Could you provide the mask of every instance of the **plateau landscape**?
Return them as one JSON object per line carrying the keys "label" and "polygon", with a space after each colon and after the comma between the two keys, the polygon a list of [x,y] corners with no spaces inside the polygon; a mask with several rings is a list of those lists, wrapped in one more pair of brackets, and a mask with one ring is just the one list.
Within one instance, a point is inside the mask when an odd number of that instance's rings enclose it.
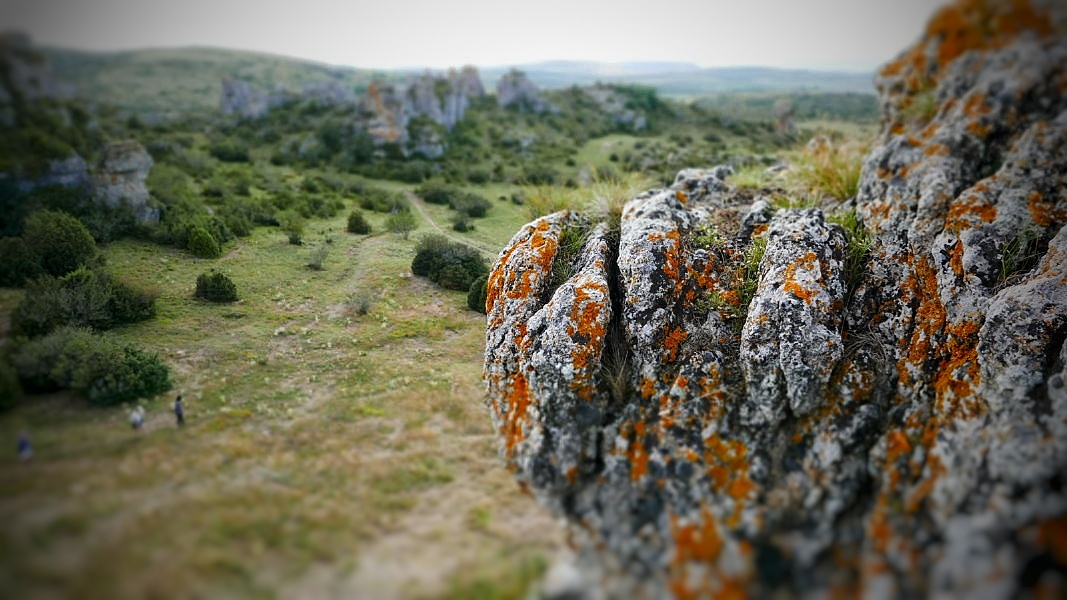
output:
{"label": "plateau landscape", "polygon": [[[338,59],[290,45],[305,27],[261,48],[241,25],[221,32],[226,44],[168,42],[180,16],[156,6],[158,46],[94,33],[125,0],[100,0],[99,10],[68,6],[81,25],[40,18],[27,3],[0,40],[0,444],[0,598],[567,598],[1057,598],[1067,593],[1067,7],[1054,0],[968,0],[918,7],[904,42],[864,68],[829,68],[867,59],[852,28],[820,56],[824,19],[771,59],[706,58],[737,23],[735,8],[697,9],[673,52],[659,15],[608,25],[555,5],[526,14],[540,46],[498,43],[501,28],[472,22],[478,35],[449,31],[454,44],[417,38],[440,8],[418,7],[391,55],[378,39],[351,39],[353,59]],[[658,40],[641,54],[617,40],[623,32]],[[383,22],[387,8],[336,9],[336,22],[357,13]],[[586,22],[595,53],[562,39]],[[324,41],[337,25],[319,22]]]}

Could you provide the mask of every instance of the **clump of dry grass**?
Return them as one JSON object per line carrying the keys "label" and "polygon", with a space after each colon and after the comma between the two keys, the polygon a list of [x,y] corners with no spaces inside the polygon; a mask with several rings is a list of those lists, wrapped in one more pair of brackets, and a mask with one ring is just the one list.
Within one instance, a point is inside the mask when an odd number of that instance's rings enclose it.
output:
{"label": "clump of dry grass", "polygon": [[818,198],[830,198],[842,203],[855,196],[858,191],[860,175],[868,144],[855,142],[835,143],[824,137],[819,137],[810,142],[794,157],[795,166],[790,172],[788,179],[790,186],[804,194],[812,195]]}

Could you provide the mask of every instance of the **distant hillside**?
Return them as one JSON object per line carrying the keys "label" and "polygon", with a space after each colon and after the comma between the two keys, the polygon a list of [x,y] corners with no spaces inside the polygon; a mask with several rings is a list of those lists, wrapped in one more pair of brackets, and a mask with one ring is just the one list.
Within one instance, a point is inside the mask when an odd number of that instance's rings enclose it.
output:
{"label": "distant hillside", "polygon": [[[541,88],[556,88],[574,85],[587,85],[598,81],[645,85],[656,88],[661,95],[692,97],[739,92],[806,92],[874,94],[873,73],[782,69],[766,67],[736,67],[702,68],[684,63],[603,63],[568,61],[555,61],[515,66]],[[511,67],[493,67],[481,69],[487,82],[494,82]]]}
{"label": "distant hillside", "polygon": [[270,90],[280,85],[294,91],[302,90],[306,85],[334,81],[361,92],[373,78],[388,79],[397,77],[386,72],[329,65],[263,53],[211,48],[190,47],[171,49],[150,49],[109,53],[98,53],[48,48],[42,50],[50,60],[56,80],[75,85],[79,98],[106,103],[145,113],[219,108],[222,77],[232,77],[253,83],[257,87]]}
{"label": "distant hillside", "polygon": [[[218,108],[222,77],[233,77],[250,82],[258,88],[268,90],[281,86],[293,91],[300,91],[307,85],[334,81],[360,94],[372,79],[400,80],[415,71],[386,71],[331,65],[264,53],[212,48],[190,47],[102,53],[47,48],[42,51],[50,59],[56,80],[74,85],[80,98],[117,106],[142,113],[166,113]],[[688,63],[658,62],[603,63],[575,61],[552,61],[517,66],[541,89],[562,88],[599,82],[613,82],[651,86],[664,96],[697,97],[740,92],[782,93],[787,92],[874,93],[871,74],[861,73],[793,70],[758,67],[711,68],[703,69]],[[483,81],[491,88],[510,67],[480,67]]]}

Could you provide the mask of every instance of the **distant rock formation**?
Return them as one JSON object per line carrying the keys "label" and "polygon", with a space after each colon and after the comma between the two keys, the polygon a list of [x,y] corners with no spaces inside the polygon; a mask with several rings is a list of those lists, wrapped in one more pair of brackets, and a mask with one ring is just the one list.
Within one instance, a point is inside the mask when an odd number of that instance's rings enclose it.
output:
{"label": "distant rock formation", "polygon": [[[444,77],[429,72],[411,77],[401,86],[378,82],[372,83],[358,105],[364,121],[356,126],[368,133],[377,143],[395,142],[405,151],[419,152],[431,157],[439,156],[444,150],[440,132],[426,125],[432,123],[447,131],[451,130],[467,111],[473,101],[484,96],[485,91],[477,71],[474,67],[467,66],[458,71],[452,69]],[[425,122],[413,132],[409,130],[409,126],[417,118]]]}
{"label": "distant rock formation", "polygon": [[643,131],[647,126],[647,116],[638,111],[626,107],[626,97],[616,91],[611,85],[598,84],[585,88],[585,92],[598,104],[601,111],[611,116],[616,125],[634,131]]}
{"label": "distant rock formation", "polygon": [[729,170],[685,170],[670,188],[644,193],[628,202],[617,230],[574,212],[555,213],[525,225],[498,257],[488,283],[485,371],[489,407],[507,465],[523,487],[567,523],[577,562],[568,598],[821,597],[1063,597],[1067,590],[1067,195],[1067,13],[1062,2],[998,3],[964,0],[938,11],[919,43],[882,69],[878,82],[884,113],[884,128],[864,164],[858,197],[850,205],[872,239],[866,255],[860,231],[847,231],[818,209],[777,208],[729,186]]}
{"label": "distant rock formation", "polygon": [[255,88],[247,82],[241,80],[225,77],[222,81],[222,90],[220,104],[220,109],[223,115],[234,115],[248,119],[257,119],[265,115],[268,109],[267,96],[264,92]]}
{"label": "distant rock formation", "polygon": [[159,209],[149,205],[150,196],[146,181],[153,163],[153,159],[141,144],[133,140],[127,140],[109,144],[104,150],[100,167],[92,176],[92,194],[95,201],[113,208],[127,203],[133,210],[137,222],[141,224],[153,224],[159,221],[160,214]]}
{"label": "distant rock formation", "polygon": [[506,108],[514,106],[532,112],[546,112],[551,110],[551,106],[542,96],[539,89],[523,72],[516,69],[511,69],[501,77],[497,84],[497,97],[499,105]]}

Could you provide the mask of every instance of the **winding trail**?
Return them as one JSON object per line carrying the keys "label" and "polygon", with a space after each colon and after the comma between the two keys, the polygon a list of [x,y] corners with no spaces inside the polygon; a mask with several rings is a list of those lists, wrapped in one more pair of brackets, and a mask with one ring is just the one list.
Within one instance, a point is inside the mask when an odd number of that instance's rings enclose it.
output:
{"label": "winding trail", "polygon": [[474,249],[484,255],[491,261],[496,259],[498,252],[486,248],[466,239],[454,235],[439,226],[430,216],[426,211],[424,201],[417,195],[405,189],[404,193],[411,202],[412,205],[422,218],[439,234],[452,241]]}

